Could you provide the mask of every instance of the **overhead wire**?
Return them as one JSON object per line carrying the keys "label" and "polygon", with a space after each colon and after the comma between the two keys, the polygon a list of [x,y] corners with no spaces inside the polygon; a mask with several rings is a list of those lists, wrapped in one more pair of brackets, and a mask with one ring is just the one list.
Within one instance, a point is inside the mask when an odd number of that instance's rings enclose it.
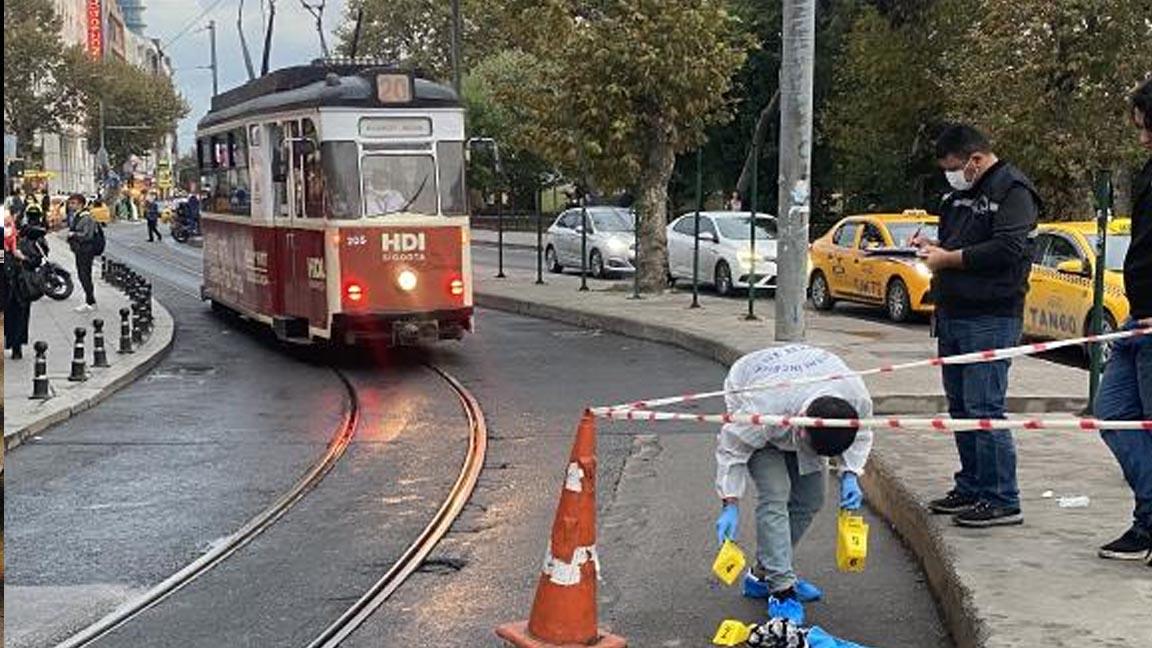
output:
{"label": "overhead wire", "polygon": [[196,17],[190,21],[175,35],[168,40],[163,46],[165,49],[169,47],[192,30],[196,25],[221,4],[224,0],[215,0]]}

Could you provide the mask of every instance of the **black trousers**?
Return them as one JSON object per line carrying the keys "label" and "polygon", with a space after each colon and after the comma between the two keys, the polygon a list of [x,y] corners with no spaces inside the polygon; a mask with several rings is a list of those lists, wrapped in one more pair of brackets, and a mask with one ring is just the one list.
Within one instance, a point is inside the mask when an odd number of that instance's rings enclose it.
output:
{"label": "black trousers", "polygon": [[81,285],[85,293],[86,303],[90,305],[96,305],[92,275],[94,255],[87,251],[83,251],[76,254],[76,264],[78,277]]}
{"label": "black trousers", "polygon": [[147,220],[148,233],[148,237],[149,242],[153,242],[153,235],[155,235],[156,240],[161,240],[162,242],[162,237],[157,225],[157,220]]}
{"label": "black trousers", "polygon": [[17,297],[15,287],[10,287],[7,292],[4,313],[4,325],[5,349],[16,349],[28,343],[31,304]]}

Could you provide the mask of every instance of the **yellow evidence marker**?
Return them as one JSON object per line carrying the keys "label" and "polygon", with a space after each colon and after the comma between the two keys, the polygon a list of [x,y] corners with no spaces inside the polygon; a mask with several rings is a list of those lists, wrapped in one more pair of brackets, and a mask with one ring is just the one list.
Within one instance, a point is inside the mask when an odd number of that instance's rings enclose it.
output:
{"label": "yellow evidence marker", "polygon": [[867,554],[869,525],[865,522],[862,516],[853,514],[847,511],[841,510],[838,515],[838,537],[836,555],[837,566],[839,570],[847,572],[861,572],[865,569]]}
{"label": "yellow evidence marker", "polygon": [[715,645],[726,646],[738,646],[745,643],[749,638],[753,629],[755,626],[745,624],[739,621],[730,619],[722,622],[711,642]]}
{"label": "yellow evidence marker", "polygon": [[718,553],[712,567],[713,572],[720,581],[729,586],[734,584],[746,566],[746,558],[744,553],[736,543],[731,540],[725,540]]}

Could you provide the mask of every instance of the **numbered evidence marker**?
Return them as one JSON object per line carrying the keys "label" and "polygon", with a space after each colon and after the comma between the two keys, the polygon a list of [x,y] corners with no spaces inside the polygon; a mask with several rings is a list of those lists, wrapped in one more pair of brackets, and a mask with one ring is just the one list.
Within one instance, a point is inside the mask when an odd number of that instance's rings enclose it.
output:
{"label": "numbered evidence marker", "polygon": [[729,619],[722,622],[713,638],[712,644],[722,646],[738,646],[744,643],[750,638],[752,631],[755,626],[745,624],[739,621]]}
{"label": "numbered evidence marker", "polygon": [[718,553],[712,567],[713,573],[725,584],[730,586],[736,582],[746,565],[745,555],[738,545],[731,540],[725,540]]}
{"label": "numbered evidence marker", "polygon": [[837,567],[840,571],[849,572],[861,572],[865,569],[867,554],[869,525],[864,521],[863,517],[841,510],[838,516],[838,536],[836,554]]}

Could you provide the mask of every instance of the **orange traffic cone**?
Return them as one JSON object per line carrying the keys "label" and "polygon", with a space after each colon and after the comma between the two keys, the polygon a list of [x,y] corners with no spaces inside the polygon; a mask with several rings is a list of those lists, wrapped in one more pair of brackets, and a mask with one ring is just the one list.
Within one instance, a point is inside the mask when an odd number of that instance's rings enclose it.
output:
{"label": "orange traffic cone", "polygon": [[597,623],[597,589],[599,562],[596,547],[596,439],[595,418],[586,410],[581,420],[571,454],[565,481],[553,526],[550,545],[538,584],[529,621],[500,626],[496,630],[497,635],[518,648],[592,647],[597,648],[626,648],[627,644],[623,638],[602,632]]}

